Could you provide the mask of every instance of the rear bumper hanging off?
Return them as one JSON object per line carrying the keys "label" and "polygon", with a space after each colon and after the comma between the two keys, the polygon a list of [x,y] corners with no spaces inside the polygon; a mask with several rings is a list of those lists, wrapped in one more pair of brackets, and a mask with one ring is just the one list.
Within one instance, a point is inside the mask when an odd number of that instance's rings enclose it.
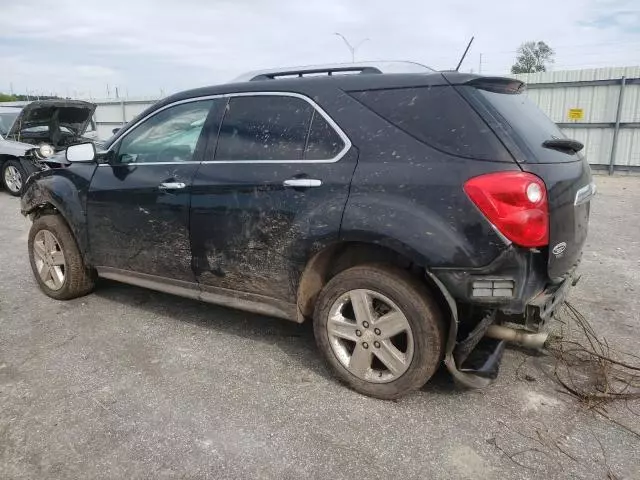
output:
{"label": "rear bumper hanging off", "polygon": [[[427,271],[427,274],[440,290],[448,304],[451,313],[449,331],[446,344],[444,363],[456,382],[468,388],[482,388],[490,385],[497,376],[505,347],[508,341],[532,348],[541,348],[547,338],[543,333],[535,334],[496,325],[496,309],[491,309],[463,339],[458,339],[459,321],[457,303],[446,287],[435,275]],[[561,284],[548,287],[527,304],[525,328],[530,331],[539,331],[541,325],[551,318],[559,307],[563,304],[571,286],[576,284],[579,278],[574,276],[572,272]]]}

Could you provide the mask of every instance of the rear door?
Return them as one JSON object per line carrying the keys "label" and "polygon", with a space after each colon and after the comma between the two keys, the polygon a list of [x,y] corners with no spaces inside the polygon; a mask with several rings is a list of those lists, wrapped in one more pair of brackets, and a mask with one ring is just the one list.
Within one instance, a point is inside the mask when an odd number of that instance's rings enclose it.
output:
{"label": "rear door", "polygon": [[203,128],[214,101],[210,99],[194,99],[158,110],[123,135],[107,154],[108,163],[100,164],[93,177],[87,199],[87,211],[90,248],[94,265],[195,283],[195,278],[191,269],[191,253],[189,231],[189,215],[191,186],[206,144]]}
{"label": "rear door", "polygon": [[341,219],[357,157],[347,137],[313,101],[300,95],[281,93],[250,93],[230,96],[219,130],[219,138],[208,146],[206,157],[194,180],[190,226],[195,272],[203,290],[230,289],[262,295],[294,303],[298,278],[308,257],[328,243],[337,240]]}
{"label": "rear door", "polygon": [[[489,88],[483,88],[482,80],[476,81],[476,87],[461,87],[474,90],[474,94],[487,108],[486,112],[491,116],[490,123],[498,122],[503,132],[513,144],[511,149],[517,151],[515,156],[523,170],[539,176],[545,183],[548,191],[550,223],[549,228],[550,239],[548,255],[548,273],[550,278],[556,279],[561,277],[572,269],[579,261],[587,235],[590,206],[590,201],[595,191],[589,166],[585,157],[577,150],[581,147],[571,143],[551,119],[550,119],[518,89],[508,88],[500,89],[501,83],[492,78]],[[505,88],[514,83],[510,80],[505,80]]]}

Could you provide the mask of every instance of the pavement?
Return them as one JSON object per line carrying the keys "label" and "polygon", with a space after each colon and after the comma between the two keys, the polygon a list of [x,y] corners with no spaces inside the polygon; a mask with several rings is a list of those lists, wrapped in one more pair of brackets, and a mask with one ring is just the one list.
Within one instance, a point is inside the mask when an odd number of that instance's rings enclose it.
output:
{"label": "pavement", "polygon": [[[309,326],[213,306],[111,282],[101,282],[94,294],[67,302],[52,301],[38,290],[29,267],[26,247],[29,222],[19,214],[19,201],[0,191],[0,479],[63,478],[279,478],[525,479],[608,478],[640,479],[640,438],[628,430],[640,431],[640,402],[608,405],[609,420],[584,407],[543,373],[546,360],[515,349],[507,350],[498,381],[486,390],[468,391],[457,389],[443,371],[420,391],[393,403],[357,395],[335,381],[320,359]],[[582,265],[583,278],[569,298],[613,347],[637,353],[640,322],[640,177],[597,177],[599,192],[593,203],[591,230]]]}

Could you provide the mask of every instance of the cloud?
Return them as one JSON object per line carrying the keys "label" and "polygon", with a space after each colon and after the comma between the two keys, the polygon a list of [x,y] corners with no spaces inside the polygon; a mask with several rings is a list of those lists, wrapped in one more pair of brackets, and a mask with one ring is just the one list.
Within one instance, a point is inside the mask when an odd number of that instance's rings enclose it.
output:
{"label": "cloud", "polygon": [[369,38],[356,52],[359,59],[410,59],[441,68],[454,66],[468,39],[475,34],[476,41],[463,68],[478,70],[481,52],[483,72],[506,73],[513,62],[517,45],[526,40],[544,40],[557,50],[556,68],[605,65],[640,64],[640,35],[631,19],[640,15],[640,6],[635,0],[540,0],[534,3],[509,1],[475,2],[457,0],[437,5],[419,0],[370,0],[366,2],[351,0],[189,0],[85,1],[65,0],[23,0],[4,5],[0,23],[0,91],[6,90],[10,81],[16,90],[27,88],[59,91],[80,91],[95,97],[104,96],[107,84],[119,84],[121,91],[136,95],[158,95],[161,89],[166,92],[225,81],[245,71],[272,67],[350,61],[350,53],[334,32],[341,32],[354,43]]}
{"label": "cloud", "polygon": [[624,33],[636,33],[640,34],[640,12],[636,11],[624,10],[622,11],[616,11],[599,15],[589,22],[586,22],[584,25],[602,29],[611,29],[615,31],[620,31]]}
{"label": "cloud", "polygon": [[113,78],[117,76],[116,72],[110,68],[105,67],[97,65],[81,65],[74,67],[74,72],[79,75],[83,77],[90,78]]}

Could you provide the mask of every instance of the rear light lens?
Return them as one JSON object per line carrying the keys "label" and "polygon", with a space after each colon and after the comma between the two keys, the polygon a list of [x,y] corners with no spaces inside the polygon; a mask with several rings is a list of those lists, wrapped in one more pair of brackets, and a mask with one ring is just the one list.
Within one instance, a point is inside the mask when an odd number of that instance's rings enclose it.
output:
{"label": "rear light lens", "polygon": [[526,194],[528,199],[531,203],[536,204],[543,198],[543,191],[541,187],[536,183],[530,183],[526,189]]}
{"label": "rear light lens", "polygon": [[549,245],[549,219],[546,186],[540,178],[532,174],[521,172],[497,172],[476,177],[467,181],[464,185],[465,192],[478,208],[497,229],[504,236],[515,244],[524,247],[539,247]]}

